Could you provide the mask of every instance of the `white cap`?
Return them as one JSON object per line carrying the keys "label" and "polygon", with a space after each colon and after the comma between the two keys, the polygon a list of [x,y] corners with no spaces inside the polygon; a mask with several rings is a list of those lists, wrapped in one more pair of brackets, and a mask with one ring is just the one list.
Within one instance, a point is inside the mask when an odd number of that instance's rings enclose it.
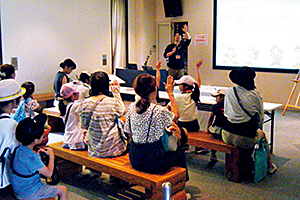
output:
{"label": "white cap", "polygon": [[184,84],[182,83],[192,86],[196,83],[197,83],[195,79],[192,77],[188,75],[185,75],[183,76],[178,80],[173,81],[176,83],[174,84]]}

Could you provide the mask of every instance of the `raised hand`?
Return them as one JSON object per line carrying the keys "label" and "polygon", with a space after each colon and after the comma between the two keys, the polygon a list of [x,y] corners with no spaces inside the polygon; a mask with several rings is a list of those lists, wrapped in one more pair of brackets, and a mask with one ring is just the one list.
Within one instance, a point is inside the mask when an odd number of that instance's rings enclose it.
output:
{"label": "raised hand", "polygon": [[162,61],[160,60],[158,60],[156,64],[156,69],[160,69],[162,64]]}
{"label": "raised hand", "polygon": [[187,33],[187,29],[188,27],[185,23],[182,29],[185,33]]}
{"label": "raised hand", "polygon": [[164,83],[166,92],[169,94],[172,94],[174,89],[174,85],[175,85],[173,78],[170,74],[167,78],[167,83]]}
{"label": "raised hand", "polygon": [[201,59],[196,61],[196,63],[197,71],[200,67],[201,65],[202,67],[203,61],[202,57]]}

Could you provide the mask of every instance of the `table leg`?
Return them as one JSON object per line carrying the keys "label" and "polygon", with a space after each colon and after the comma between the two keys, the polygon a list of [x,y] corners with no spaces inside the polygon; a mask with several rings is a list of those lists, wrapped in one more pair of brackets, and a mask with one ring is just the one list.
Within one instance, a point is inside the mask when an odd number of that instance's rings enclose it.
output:
{"label": "table leg", "polygon": [[275,118],[274,120],[275,115],[275,111],[273,109],[271,112],[271,127],[270,142],[271,142],[270,145],[270,153],[273,154],[273,150],[274,136],[274,122]]}

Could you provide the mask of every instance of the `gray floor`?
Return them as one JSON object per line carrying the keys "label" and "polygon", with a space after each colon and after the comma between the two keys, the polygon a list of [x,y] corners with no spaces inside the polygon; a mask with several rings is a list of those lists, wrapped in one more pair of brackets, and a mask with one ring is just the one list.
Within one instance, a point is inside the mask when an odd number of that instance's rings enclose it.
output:
{"label": "gray floor", "polygon": [[[273,161],[278,166],[278,170],[274,175],[269,176],[257,183],[252,183],[248,182],[240,183],[229,182],[224,179],[224,154],[219,152],[218,155],[219,161],[212,167],[208,167],[209,155],[195,155],[192,150],[186,153],[188,166],[191,179],[186,186],[185,191],[191,194],[193,200],[246,199],[300,199],[300,177],[299,173],[300,165],[300,126],[299,122],[300,116],[300,111],[289,111],[282,117],[282,110],[277,110],[275,116],[275,135]],[[66,185],[69,192],[69,199],[73,200],[98,199],[142,199],[142,194],[143,188],[137,187],[130,188],[119,184],[109,182],[108,176],[104,174],[100,177],[94,176],[86,169],[82,174],[71,177],[63,178],[61,184]],[[51,134],[50,141],[54,141],[61,140],[61,136]],[[264,126],[265,133],[269,133],[269,123]]]}

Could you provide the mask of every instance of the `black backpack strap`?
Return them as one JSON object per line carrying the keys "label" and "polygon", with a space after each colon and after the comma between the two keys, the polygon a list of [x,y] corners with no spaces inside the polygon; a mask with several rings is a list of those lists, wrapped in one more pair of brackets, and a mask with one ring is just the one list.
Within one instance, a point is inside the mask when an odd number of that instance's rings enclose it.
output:
{"label": "black backpack strap", "polygon": [[13,153],[11,158],[10,167],[13,173],[14,174],[23,178],[28,178],[33,176],[39,173],[37,172],[39,171],[34,172],[33,174],[25,175],[19,173],[13,168],[13,164],[17,148],[21,147],[19,146],[17,147],[16,147]]}
{"label": "black backpack strap", "polygon": [[[8,147],[4,148],[4,149],[0,157],[1,171],[2,176],[1,177],[1,188],[3,185],[3,178],[4,168],[6,161],[5,157],[4,157],[6,153],[6,152],[11,148]],[[9,118],[10,118],[10,117],[6,115],[2,115],[1,117],[0,115],[0,119]]]}
{"label": "black backpack strap", "polygon": [[10,117],[6,115],[2,115],[1,117],[0,115],[0,119],[9,118],[10,118]]}
{"label": "black backpack strap", "polygon": [[65,120],[64,124],[65,122],[65,126],[66,125],[69,117],[70,111],[73,105],[74,104],[71,104],[68,109],[67,112]]}
{"label": "black backpack strap", "polygon": [[1,188],[3,185],[3,180],[4,168],[6,161],[5,157],[4,157],[6,153],[10,148],[8,147],[6,147],[3,151],[0,157],[0,163],[2,167],[1,168],[1,175],[2,173],[1,180]]}

